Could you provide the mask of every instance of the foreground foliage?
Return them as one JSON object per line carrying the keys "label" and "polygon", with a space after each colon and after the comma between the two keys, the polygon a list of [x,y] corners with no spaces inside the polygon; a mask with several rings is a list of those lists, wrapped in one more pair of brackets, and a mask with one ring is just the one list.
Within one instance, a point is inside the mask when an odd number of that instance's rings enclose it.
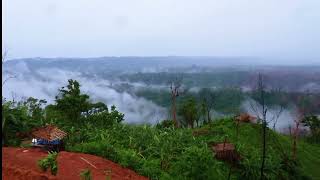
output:
{"label": "foreground foliage", "polygon": [[38,161],[38,166],[44,171],[46,171],[49,167],[51,172],[52,175],[56,175],[57,174],[57,170],[58,170],[56,158],[57,158],[58,153],[54,152],[49,152],[47,157],[44,158]]}
{"label": "foreground foliage", "polygon": [[84,169],[86,170],[83,170],[80,174],[82,180],[92,180],[91,171],[88,169]]}
{"label": "foreground foliage", "polygon": [[[175,129],[171,127],[167,128],[159,126],[155,127],[145,125],[139,126],[120,124],[115,124],[111,128],[103,129],[96,127],[91,127],[79,133],[81,141],[74,142],[74,139],[67,141],[67,150],[92,154],[107,158],[133,170],[152,179],[227,179],[230,174],[231,179],[260,179],[260,159],[261,149],[260,136],[261,126],[257,124],[241,124],[239,130],[239,137],[236,137],[236,130],[235,124],[232,118],[225,118],[209,124],[196,130],[207,132],[198,136],[194,136],[191,129]],[[298,162],[290,160],[291,146],[290,138],[286,136],[280,135],[272,130],[268,129],[268,152],[266,160],[265,175],[265,179],[308,179],[309,176],[320,176],[317,170],[320,157],[319,153],[320,147],[301,142],[298,151]],[[225,138],[232,143],[234,143],[242,158],[239,164],[232,166],[222,161],[216,160],[210,146],[213,142],[223,142]],[[304,148],[315,150],[314,152],[305,153]],[[308,161],[304,161],[305,158],[310,158]],[[304,167],[311,167],[309,170]]]}

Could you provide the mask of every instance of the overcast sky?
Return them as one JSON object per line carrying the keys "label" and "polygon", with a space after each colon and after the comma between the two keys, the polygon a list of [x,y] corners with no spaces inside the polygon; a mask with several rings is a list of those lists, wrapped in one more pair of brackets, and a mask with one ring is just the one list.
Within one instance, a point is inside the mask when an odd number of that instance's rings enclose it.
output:
{"label": "overcast sky", "polygon": [[320,55],[320,0],[2,0],[3,45],[9,50],[10,58],[31,57],[81,57],[114,56],[162,56],[173,55],[196,56],[252,56],[288,59],[300,59],[314,61],[319,61]]}

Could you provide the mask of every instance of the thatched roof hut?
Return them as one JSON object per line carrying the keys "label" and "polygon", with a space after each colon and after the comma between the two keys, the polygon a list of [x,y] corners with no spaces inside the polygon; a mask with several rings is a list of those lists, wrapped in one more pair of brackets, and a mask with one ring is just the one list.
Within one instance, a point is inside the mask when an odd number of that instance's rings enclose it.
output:
{"label": "thatched roof hut", "polygon": [[35,128],[31,133],[33,137],[39,139],[43,139],[47,141],[60,140],[64,138],[64,137],[68,134],[61,130],[57,127],[53,125],[48,125],[43,127],[37,128]]}
{"label": "thatched roof hut", "polygon": [[239,122],[254,123],[257,119],[257,118],[247,113],[243,113],[241,114],[234,119],[237,119],[235,120]]}
{"label": "thatched roof hut", "polygon": [[236,150],[234,145],[230,143],[224,142],[222,143],[218,143],[213,145],[212,148],[213,152],[215,153],[215,157],[220,160],[226,161],[231,163],[235,163],[239,161],[240,160],[240,156],[238,152]]}

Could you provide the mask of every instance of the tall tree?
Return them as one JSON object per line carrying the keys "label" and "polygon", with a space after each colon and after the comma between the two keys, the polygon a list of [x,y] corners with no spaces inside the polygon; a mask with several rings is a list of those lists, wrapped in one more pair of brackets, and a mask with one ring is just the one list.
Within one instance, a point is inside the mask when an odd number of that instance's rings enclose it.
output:
{"label": "tall tree", "polygon": [[9,52],[5,49],[2,54],[2,74],[4,77],[2,79],[2,88],[8,80],[14,78],[16,78],[16,75],[11,73],[10,75],[9,73],[6,69],[5,71],[4,65],[7,60],[8,53]]}
{"label": "tall tree", "polygon": [[298,98],[296,106],[297,106],[296,117],[295,121],[294,119],[295,126],[293,134],[293,138],[292,155],[292,159],[295,160],[296,160],[297,156],[297,143],[300,129],[299,129],[301,124],[305,118],[310,112],[309,110],[308,112],[308,108],[310,104],[310,95],[306,92],[297,97]]}
{"label": "tall tree", "polygon": [[194,122],[198,120],[199,117],[198,114],[197,104],[195,98],[193,97],[191,97],[183,101],[181,107],[179,109],[179,113],[183,118],[189,127],[193,128],[194,126]]}
{"label": "tall tree", "polygon": [[211,117],[210,115],[212,108],[213,110],[215,98],[215,93],[211,90],[208,88],[204,88],[200,90],[199,94],[201,102],[202,111],[204,114],[202,115],[206,116],[207,120],[206,122],[210,122],[211,121]]}
{"label": "tall tree", "polygon": [[260,168],[260,179],[264,179],[264,171],[266,155],[266,146],[267,126],[267,112],[268,110],[266,105],[265,96],[266,92],[265,79],[263,75],[259,73],[258,76],[256,89],[254,94],[257,105],[252,103],[250,104],[252,109],[256,114],[256,115],[258,118],[258,122],[261,122],[262,124],[262,153],[261,158],[262,160]]}
{"label": "tall tree", "polygon": [[171,95],[171,99],[172,107],[171,105],[172,116],[174,124],[174,125],[176,128],[179,127],[177,120],[176,111],[176,98],[179,96],[181,84],[182,79],[177,77],[176,76],[175,80],[171,81],[170,84]]}
{"label": "tall tree", "polygon": [[24,105],[28,108],[28,112],[30,117],[34,124],[39,124],[44,125],[44,114],[45,112],[42,106],[43,106],[48,102],[45,100],[41,99],[39,100],[35,98],[31,97],[29,97],[24,103]]}
{"label": "tall tree", "polygon": [[16,135],[17,132],[25,132],[29,130],[30,130],[30,123],[27,121],[31,118],[28,115],[28,110],[26,106],[22,103],[21,102],[17,103],[15,103],[11,101],[7,101],[2,104],[2,114],[3,118],[2,125],[2,136],[3,144],[6,145],[14,143],[15,142],[8,142],[11,140],[15,141],[17,140]]}
{"label": "tall tree", "polygon": [[57,109],[65,115],[65,117],[73,123],[79,123],[81,113],[87,112],[90,107],[89,98],[90,97],[86,94],[82,94],[80,90],[80,85],[78,81],[70,79],[71,80],[68,80],[67,90],[63,87],[59,90],[59,94],[56,98],[56,105]]}
{"label": "tall tree", "polygon": [[304,126],[309,128],[311,132],[311,140],[316,143],[320,143],[320,118],[315,115],[311,115],[306,117],[305,117],[302,122]]}
{"label": "tall tree", "polygon": [[265,104],[265,87],[263,77],[260,73],[259,75],[258,84],[258,89],[260,93],[260,100],[262,107],[262,121],[263,135],[262,133],[263,141],[263,145],[262,160],[260,174],[261,179],[264,179],[264,170],[266,154],[266,139],[267,121],[266,117],[267,113],[267,108]]}

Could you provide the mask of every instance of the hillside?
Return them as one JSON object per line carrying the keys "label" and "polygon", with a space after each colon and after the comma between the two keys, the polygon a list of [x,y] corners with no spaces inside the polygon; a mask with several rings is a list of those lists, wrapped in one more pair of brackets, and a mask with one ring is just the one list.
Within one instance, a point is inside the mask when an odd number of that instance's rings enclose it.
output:
{"label": "hillside", "polygon": [[99,157],[94,156],[86,154],[75,153],[67,152],[59,152],[57,159],[58,167],[58,171],[56,176],[51,175],[49,171],[45,172],[41,171],[37,165],[37,161],[42,158],[46,157],[47,153],[40,150],[41,149],[19,148],[14,148],[2,147],[2,179],[14,180],[15,179],[24,180],[22,179],[28,180],[32,179],[37,180],[42,180],[49,179],[53,180],[58,179],[76,180],[80,179],[80,173],[85,169],[90,169],[92,176],[93,180],[105,180],[108,176],[112,179],[116,179],[121,180],[128,179],[143,180],[148,178],[146,178],[138,175],[132,171],[124,168],[112,162]]}
{"label": "hillside", "polygon": [[[95,155],[110,160],[151,179],[251,179],[260,179],[262,170],[264,179],[318,179],[320,176],[318,171],[320,162],[320,144],[314,145],[304,142],[304,139],[314,138],[313,143],[317,143],[319,135],[317,123],[320,122],[317,116],[303,118],[301,126],[306,125],[311,127],[311,136],[298,136],[297,159],[293,158],[291,137],[283,135],[267,128],[265,166],[261,169],[262,155],[262,135],[261,124],[249,123],[242,123],[238,126],[234,118],[225,115],[220,117],[203,117],[203,104],[199,104],[192,98],[185,99],[180,106],[178,101],[179,127],[173,128],[174,120],[165,120],[153,125],[148,124],[136,125],[127,123],[123,120],[129,114],[120,112],[115,105],[108,106],[102,102],[96,102],[91,100],[89,95],[81,93],[79,81],[69,79],[67,87],[60,88],[54,104],[45,105],[47,101],[36,99],[31,97],[24,101],[3,101],[3,146],[21,146],[22,138],[27,138],[35,128],[50,124],[58,127],[69,135],[64,139],[65,149],[70,152],[75,152]],[[218,153],[213,153],[212,149],[220,149],[211,145],[230,143],[226,146],[231,149],[233,162],[227,163],[217,159]],[[4,170],[9,176],[11,171],[22,174],[13,168],[17,165],[13,161],[14,165],[4,166]],[[58,166],[58,172],[66,172],[69,167],[63,167],[70,161]],[[25,156],[35,162],[38,156]],[[137,102],[128,105],[127,108],[137,107]],[[138,121],[145,120],[142,116],[136,116]],[[307,98],[317,102],[312,95]],[[150,107],[146,105],[137,109],[141,109]],[[79,168],[74,174],[80,174]],[[232,105],[225,102],[225,107]],[[230,96],[226,96],[226,99],[230,101]],[[306,123],[314,122],[314,126]],[[28,167],[23,169],[30,172]],[[34,163],[30,167],[37,167]],[[97,159],[92,162],[101,161]],[[228,95],[233,95],[232,91]],[[84,168],[81,164],[80,169]],[[121,178],[126,175],[122,174]],[[11,157],[15,157],[14,153]]]}
{"label": "hillside", "polygon": [[[151,179],[226,179],[230,173],[232,179],[240,178],[253,179],[259,178],[261,149],[260,125],[245,123],[240,124],[237,139],[235,122],[231,119],[222,119],[199,128],[191,129],[177,129],[160,127],[124,125],[120,124],[104,130],[96,128],[86,129],[80,133],[78,138],[83,139],[81,143],[73,143],[75,137],[71,134],[67,143],[67,152],[60,152],[57,159],[58,165],[58,172],[55,177],[48,172],[42,172],[37,165],[37,160],[44,158],[48,154],[38,149],[2,147],[2,153],[2,179],[14,179],[21,176],[38,179],[78,179],[81,172],[85,169],[90,169],[94,179],[105,179],[105,169],[112,171],[112,179],[144,179],[143,177],[135,174],[132,170]],[[320,146],[307,143],[302,140],[298,142],[298,166],[291,166],[289,160],[286,165],[283,160],[291,155],[291,138],[268,129],[267,144],[267,162],[265,172],[267,179],[277,179],[281,177],[285,179],[320,179],[319,169],[320,161]],[[224,141],[226,138],[228,142],[235,144],[241,156],[240,163],[235,166],[231,166],[227,163],[216,159],[211,150],[211,144]],[[109,159],[107,160],[93,155],[97,155]],[[83,153],[70,153],[74,151]],[[108,160],[119,163],[118,165]],[[87,140],[82,138],[87,136]],[[128,168],[133,170],[124,169]]]}
{"label": "hillside", "polygon": [[[222,119],[200,128],[194,129],[183,129],[159,128],[147,126],[139,126],[123,125],[104,130],[91,130],[92,138],[79,144],[73,145],[69,144],[68,150],[93,154],[108,158],[153,179],[195,179],[227,179],[231,166],[214,158],[214,155],[211,150],[210,144],[224,141],[225,139],[235,145],[242,158],[239,164],[231,169],[231,178],[247,178],[252,179],[259,178],[261,159],[261,145],[260,125],[254,124],[241,124],[239,128],[239,135],[237,141],[236,132],[236,126],[232,119]],[[312,145],[302,141],[298,141],[298,163],[295,167],[290,160],[291,154],[291,141],[289,137],[277,133],[268,129],[267,144],[267,158],[265,170],[265,174],[268,179],[277,179],[282,176],[285,179],[320,179],[319,167],[320,163],[320,145]],[[197,132],[202,135],[195,135],[195,131]]]}

